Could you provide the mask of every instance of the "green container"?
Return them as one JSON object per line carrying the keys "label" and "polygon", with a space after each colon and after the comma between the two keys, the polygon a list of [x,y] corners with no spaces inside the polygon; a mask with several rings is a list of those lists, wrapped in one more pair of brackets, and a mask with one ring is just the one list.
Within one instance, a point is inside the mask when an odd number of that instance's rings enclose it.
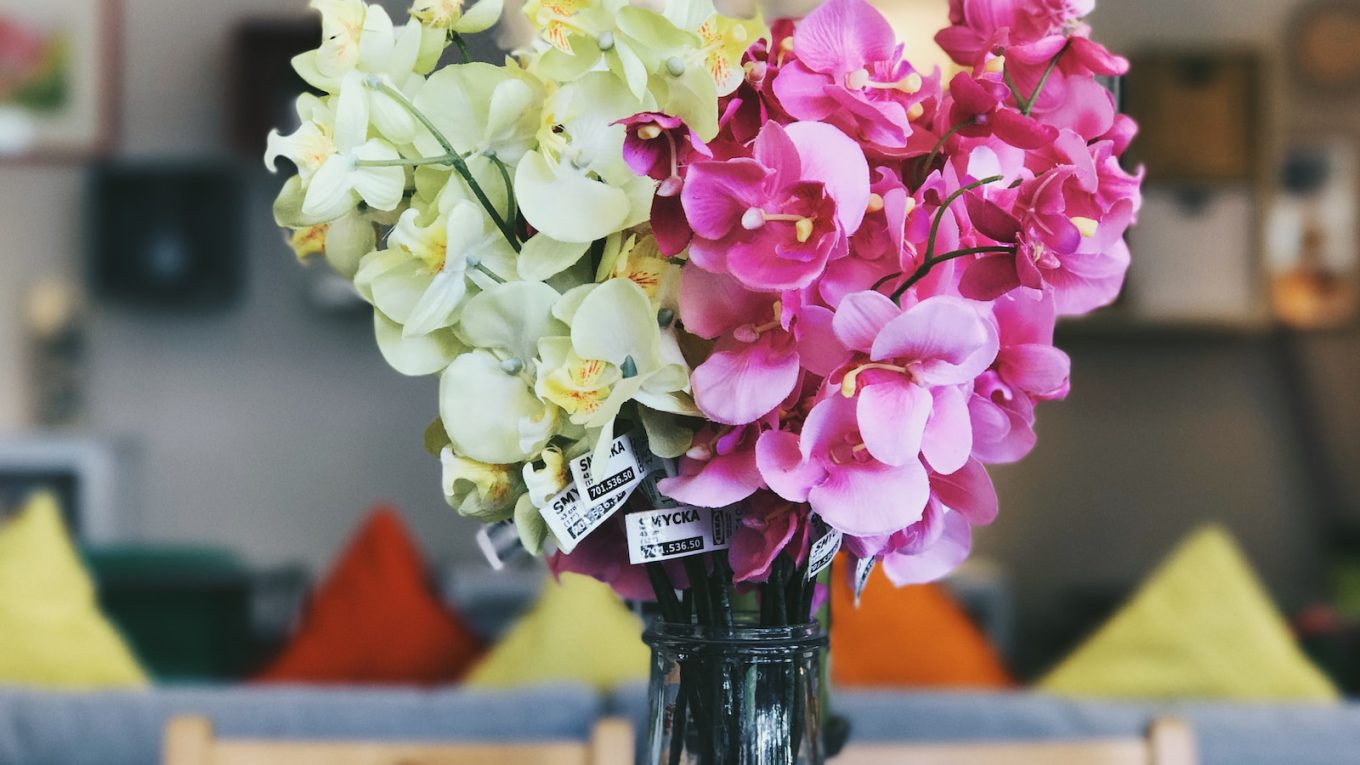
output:
{"label": "green container", "polygon": [[251,670],[259,655],[251,627],[252,577],[247,567],[231,552],[213,548],[160,546],[94,547],[83,552],[97,587],[103,612],[118,626],[147,669],[160,682],[222,682],[239,679]]}

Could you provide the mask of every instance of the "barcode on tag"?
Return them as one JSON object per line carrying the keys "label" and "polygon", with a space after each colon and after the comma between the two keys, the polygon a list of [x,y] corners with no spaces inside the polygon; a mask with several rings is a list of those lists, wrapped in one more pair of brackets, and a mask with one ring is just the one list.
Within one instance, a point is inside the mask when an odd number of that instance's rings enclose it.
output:
{"label": "barcode on tag", "polygon": [[540,511],[557,541],[558,547],[563,553],[571,553],[580,541],[604,523],[626,501],[634,486],[609,494],[594,504],[582,503],[580,492],[576,485],[570,485],[551,499]]}
{"label": "barcode on tag", "polygon": [[634,564],[657,562],[715,551],[729,549],[736,522],[736,513],[730,508],[711,509],[681,506],[674,508],[660,509],[629,514],[626,518],[630,562]]}
{"label": "barcode on tag", "polygon": [[643,467],[633,447],[632,440],[628,434],[615,439],[611,445],[607,462],[602,471],[591,464],[592,458],[591,454],[582,455],[570,461],[570,469],[580,496],[588,503],[596,503],[612,494],[626,491],[624,499],[643,480]]}
{"label": "barcode on tag", "polygon": [[868,582],[870,576],[878,561],[876,557],[862,558],[856,564],[854,585],[855,605],[858,607],[862,594]]}
{"label": "barcode on tag", "polygon": [[476,534],[477,544],[493,569],[500,572],[505,566],[505,562],[525,552],[516,524],[512,519],[482,526]]}
{"label": "barcode on tag", "polygon": [[842,545],[844,535],[837,529],[832,528],[811,546],[806,580],[813,580],[831,564]]}

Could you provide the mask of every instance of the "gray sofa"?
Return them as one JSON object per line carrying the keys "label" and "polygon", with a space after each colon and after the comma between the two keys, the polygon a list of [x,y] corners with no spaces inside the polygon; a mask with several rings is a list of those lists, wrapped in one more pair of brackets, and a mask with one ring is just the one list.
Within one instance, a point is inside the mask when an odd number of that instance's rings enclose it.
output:
{"label": "gray sofa", "polygon": [[[173,714],[205,714],[225,736],[292,738],[449,741],[586,740],[593,723],[603,715],[625,716],[640,725],[646,714],[646,688],[637,684],[603,699],[585,687],[551,686],[509,692],[267,688],[171,689],[138,692],[56,693],[0,688],[0,765],[159,765],[163,725]],[[1158,705],[1071,701],[1024,693],[999,694],[838,692],[832,706],[852,722],[852,743],[1069,739],[1138,735],[1150,719],[1167,714],[1181,717],[1194,725],[1203,765],[1352,765],[1360,761],[1360,706],[1329,706],[1198,703]]]}

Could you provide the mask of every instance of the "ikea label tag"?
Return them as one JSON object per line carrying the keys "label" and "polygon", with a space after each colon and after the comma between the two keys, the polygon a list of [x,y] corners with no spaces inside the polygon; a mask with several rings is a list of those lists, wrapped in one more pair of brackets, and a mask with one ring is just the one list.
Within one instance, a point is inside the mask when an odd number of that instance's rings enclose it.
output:
{"label": "ikea label tag", "polygon": [[830,565],[841,548],[843,540],[843,533],[837,529],[831,528],[824,535],[813,544],[810,551],[808,568],[806,577],[809,581],[814,579]]}
{"label": "ikea label tag", "polygon": [[643,479],[644,470],[628,434],[615,439],[611,445],[608,459],[602,470],[592,464],[592,454],[585,454],[570,461],[570,470],[580,497],[587,505],[593,505],[621,492],[626,499]]}
{"label": "ikea label tag", "polygon": [[600,501],[590,504],[581,501],[581,493],[576,485],[572,484],[551,499],[540,511],[553,535],[561,552],[570,554],[579,542],[604,523],[628,498],[637,484],[605,495]]}
{"label": "ikea label tag", "polygon": [[870,576],[878,561],[877,557],[872,557],[859,560],[856,566],[854,584],[855,605],[858,606],[864,589],[867,585]]}
{"label": "ikea label tag", "polygon": [[630,562],[634,564],[651,563],[728,549],[736,523],[736,513],[730,508],[711,509],[680,506],[628,514],[625,520],[628,538]]}

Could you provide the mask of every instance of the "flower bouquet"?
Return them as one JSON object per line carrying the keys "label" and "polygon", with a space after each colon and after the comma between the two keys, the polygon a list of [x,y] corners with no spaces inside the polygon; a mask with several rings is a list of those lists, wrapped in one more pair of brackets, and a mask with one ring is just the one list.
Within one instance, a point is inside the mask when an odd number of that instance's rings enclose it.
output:
{"label": "flower bouquet", "polygon": [[447,48],[497,22],[501,0],[417,0],[404,25],[359,0],[311,0],[323,16],[324,44],[293,62],[318,95],[301,96],[297,132],[271,136],[267,164],[286,157],[296,167],[274,209],[299,257],[320,255],[373,305],[377,344],[397,372],[440,376],[439,413],[425,440],[442,461],[444,494],[459,514],[485,522],[481,542],[496,559],[511,545],[612,585],[626,599],[656,602],[653,755],[658,762],[820,762],[818,673],[825,633],[816,622],[832,557],[845,548],[860,588],[876,564],[898,586],[939,579],[967,557],[972,527],[992,522],[999,503],[984,465],[1019,461],[1033,446],[1035,405],[1068,394],[1069,359],[1053,345],[1055,320],[1108,305],[1119,293],[1130,256],[1123,238],[1140,205],[1140,178],[1119,163],[1136,130],[1098,79],[1122,75],[1128,64],[1088,38],[1092,0],[951,0],[951,25],[935,38],[957,64],[956,75],[915,70],[885,19],[862,0],[830,0],[801,21],[725,17],[706,0],[672,0],[660,11],[612,0],[530,0],[523,10],[537,35],[500,65],[466,62],[438,68]]}

